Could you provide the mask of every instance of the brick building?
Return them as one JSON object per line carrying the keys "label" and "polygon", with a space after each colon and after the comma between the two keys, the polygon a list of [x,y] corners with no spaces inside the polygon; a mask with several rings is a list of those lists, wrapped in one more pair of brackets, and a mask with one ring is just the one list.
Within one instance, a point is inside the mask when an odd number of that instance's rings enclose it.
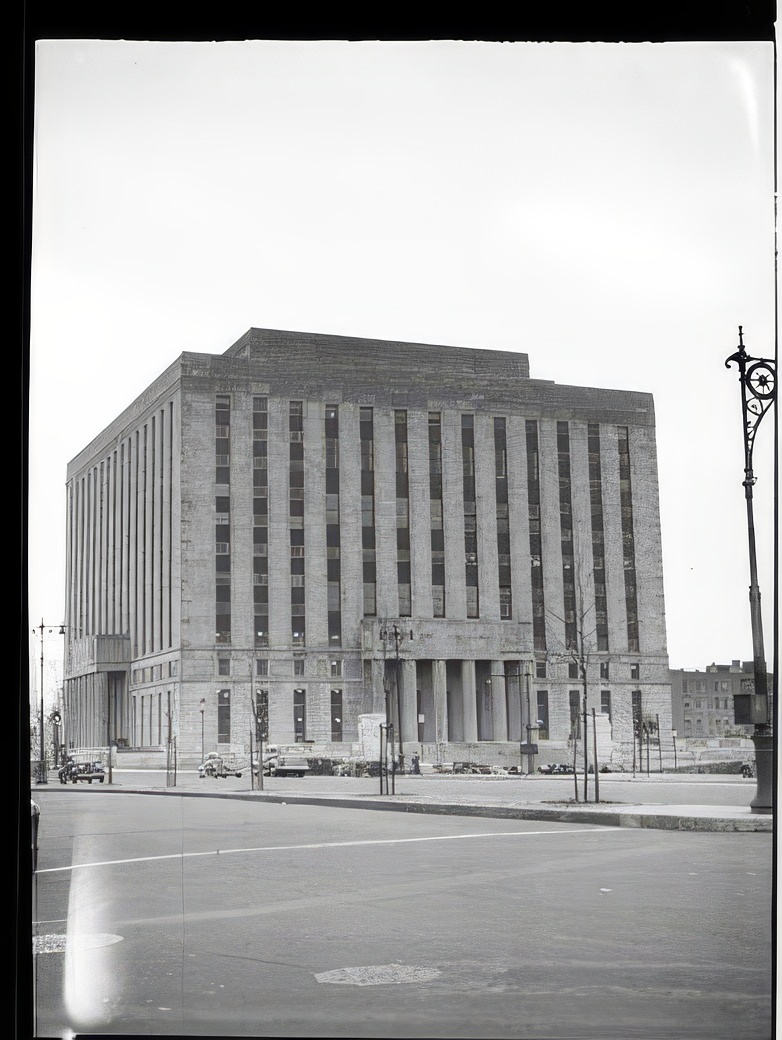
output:
{"label": "brick building", "polygon": [[542,761],[559,761],[582,724],[585,667],[588,711],[600,719],[601,759],[632,755],[634,715],[659,720],[661,731],[671,730],[671,700],[666,643],[653,400],[646,393],[567,386],[530,378],[527,354],[253,329],[221,355],[183,354],[69,464],[67,477],[65,729],[71,747],[116,744],[155,754],[176,743],[179,762],[193,764],[205,748],[248,748],[255,704],[268,703],[269,739],[277,743],[310,742],[314,753],[329,756],[355,751],[362,716],[390,714],[402,751],[445,760],[518,761],[520,740],[537,740]]}
{"label": "brick building", "polygon": [[[734,660],[729,665],[712,663],[704,669],[681,669],[671,670],[672,703],[672,720],[674,729],[681,738],[731,737],[751,737],[754,730],[753,725],[737,725],[734,720],[734,695],[754,691],[754,662]],[[767,677],[769,693],[773,688],[773,677],[770,673]]]}

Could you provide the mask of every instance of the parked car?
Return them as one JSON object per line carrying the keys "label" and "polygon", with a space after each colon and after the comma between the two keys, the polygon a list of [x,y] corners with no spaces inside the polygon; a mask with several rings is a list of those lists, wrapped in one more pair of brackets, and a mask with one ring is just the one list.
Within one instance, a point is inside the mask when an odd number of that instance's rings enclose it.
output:
{"label": "parked car", "polygon": [[230,775],[240,778],[242,774],[236,762],[235,756],[230,754],[221,754],[216,752],[212,752],[207,755],[205,759],[198,768],[199,777],[203,778],[207,776],[215,778],[224,778]]}
{"label": "parked car", "polygon": [[[272,775],[272,771],[276,766],[279,752],[277,746],[273,745],[269,745],[265,749],[262,756],[263,768],[263,775],[268,776]],[[258,759],[256,754],[253,763],[253,775],[258,776]]]}
{"label": "parked car", "polygon": [[286,755],[278,755],[275,761],[270,764],[270,775],[279,776],[284,776],[303,777],[309,770],[309,765],[305,756],[285,754]]}
{"label": "parked car", "polygon": [[76,784],[81,781],[85,781],[91,784],[95,779],[100,783],[104,782],[105,770],[100,762],[74,762],[70,757],[58,772],[59,781],[63,784],[71,783]]}

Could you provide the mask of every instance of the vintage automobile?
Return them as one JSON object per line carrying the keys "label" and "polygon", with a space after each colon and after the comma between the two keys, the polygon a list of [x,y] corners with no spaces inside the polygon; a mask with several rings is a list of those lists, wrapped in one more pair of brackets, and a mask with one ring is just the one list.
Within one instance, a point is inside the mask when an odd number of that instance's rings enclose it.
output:
{"label": "vintage automobile", "polygon": [[270,762],[270,775],[275,776],[282,776],[303,777],[309,770],[309,765],[307,759],[303,755],[286,753],[280,753],[274,761]]}
{"label": "vintage automobile", "polygon": [[[273,745],[268,745],[264,750],[262,755],[263,771],[263,776],[271,776],[276,765],[279,754],[279,750],[277,746]],[[253,761],[253,775],[258,776],[258,759],[256,755]]]}
{"label": "vintage automobile", "polygon": [[90,784],[95,780],[103,784],[105,774],[105,770],[100,762],[76,762],[70,757],[58,772],[59,781],[63,784],[71,783],[76,784],[82,780]]}
{"label": "vintage automobile", "polygon": [[242,774],[235,761],[235,756],[226,754],[220,754],[216,752],[210,752],[198,768],[199,777],[203,779],[204,777],[223,778],[232,775],[240,778]]}

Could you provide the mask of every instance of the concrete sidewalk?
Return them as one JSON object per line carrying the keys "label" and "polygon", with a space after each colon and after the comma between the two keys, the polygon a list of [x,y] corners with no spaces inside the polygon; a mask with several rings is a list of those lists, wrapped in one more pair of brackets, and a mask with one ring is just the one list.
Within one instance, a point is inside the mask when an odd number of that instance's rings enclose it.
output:
{"label": "concrete sidewalk", "polygon": [[[292,779],[264,778],[261,791],[256,778],[252,789],[249,777],[200,778],[196,772],[178,771],[175,780],[162,771],[113,769],[111,784],[77,785],[77,790],[221,798],[389,811],[532,820],[670,830],[772,833],[774,815],[753,813],[748,805],[719,805],[700,803],[696,800],[704,782],[729,785],[731,778],[657,777],[636,781],[614,777],[614,788],[642,798],[644,791],[660,796],[669,783],[685,788],[692,802],[672,804],[666,802],[612,801],[607,793],[601,801],[575,802],[572,776],[553,780],[536,776],[493,784],[480,777],[414,777],[407,775],[394,777],[394,794],[380,793],[380,779],[320,776]],[[74,785],[61,785],[54,773],[46,785],[33,784],[33,798],[46,787],[74,791]],[[754,784],[740,792],[748,802],[755,792]],[[594,790],[590,782],[589,797],[594,799]]]}

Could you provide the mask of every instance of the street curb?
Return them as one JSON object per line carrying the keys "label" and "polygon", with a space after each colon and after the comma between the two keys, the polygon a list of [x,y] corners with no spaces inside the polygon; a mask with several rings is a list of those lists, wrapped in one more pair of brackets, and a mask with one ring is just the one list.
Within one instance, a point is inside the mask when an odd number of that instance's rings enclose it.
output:
{"label": "street curb", "polygon": [[319,796],[292,794],[273,794],[262,791],[245,792],[204,790],[189,790],[182,788],[149,788],[104,786],[98,788],[104,792],[132,794],[259,801],[283,805],[290,804],[439,815],[455,815],[488,818],[530,820],[581,824],[593,826],[707,832],[771,833],[773,829],[773,815],[750,815],[736,818],[726,817],[681,815],[673,813],[604,811],[597,809],[552,809],[533,806],[504,806],[446,802],[414,802],[392,795],[383,800],[370,796],[364,798]]}

